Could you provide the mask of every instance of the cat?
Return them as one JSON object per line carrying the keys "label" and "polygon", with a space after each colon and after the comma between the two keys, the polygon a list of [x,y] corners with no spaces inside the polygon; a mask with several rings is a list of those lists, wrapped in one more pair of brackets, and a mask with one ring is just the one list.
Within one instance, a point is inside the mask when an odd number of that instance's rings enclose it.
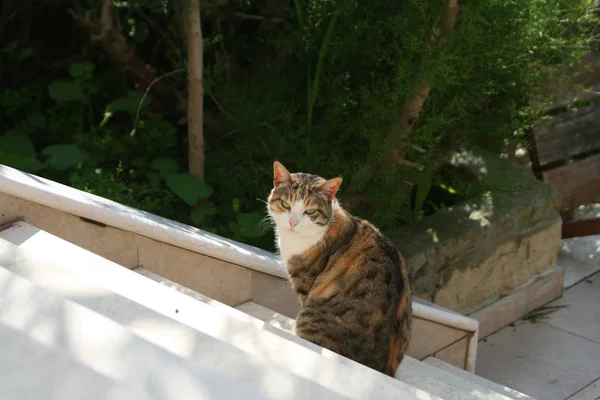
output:
{"label": "cat", "polygon": [[342,182],[340,177],[327,180],[319,176],[305,173],[291,173],[277,160],[274,164],[274,186],[268,198],[268,212],[275,225],[278,250],[289,274],[291,284],[300,299],[301,307],[296,319],[296,335],[302,338],[390,376],[394,376],[407,348],[410,335],[412,313],[410,288],[405,262],[394,244],[369,222],[353,216],[342,208],[335,196]]}

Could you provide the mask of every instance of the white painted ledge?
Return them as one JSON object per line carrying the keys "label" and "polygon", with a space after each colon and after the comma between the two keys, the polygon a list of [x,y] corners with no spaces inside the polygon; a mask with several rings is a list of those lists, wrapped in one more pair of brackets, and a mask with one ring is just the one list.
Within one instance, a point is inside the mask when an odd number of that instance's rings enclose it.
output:
{"label": "white painted ledge", "polygon": [[0,192],[74,215],[100,222],[112,227],[131,232],[185,249],[283,278],[287,278],[287,271],[277,256],[270,252],[221,237],[194,227],[187,225],[137,209],[85,192],[0,164]]}
{"label": "white painted ledge", "polygon": [[413,298],[413,315],[423,319],[466,331],[470,333],[467,338],[467,353],[465,361],[465,370],[471,372],[475,372],[475,368],[477,353],[477,348],[479,332],[479,321],[456,312],[419,298]]}

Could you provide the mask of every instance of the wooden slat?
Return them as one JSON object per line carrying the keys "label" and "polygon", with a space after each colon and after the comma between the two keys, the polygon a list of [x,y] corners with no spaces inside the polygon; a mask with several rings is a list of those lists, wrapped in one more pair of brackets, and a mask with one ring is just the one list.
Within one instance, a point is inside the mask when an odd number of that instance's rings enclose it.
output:
{"label": "wooden slat", "polygon": [[537,156],[540,165],[542,166],[552,162],[565,160],[594,150],[600,149],[600,104],[593,104],[574,111],[564,112],[556,116],[550,121],[541,123],[533,129]]}
{"label": "wooden slat", "polygon": [[600,154],[599,154],[566,165],[552,170],[542,172],[542,177],[544,181],[556,186],[559,196],[559,211],[564,212],[574,209],[577,206],[600,200]]}
{"label": "wooden slat", "polygon": [[596,235],[600,234],[600,219],[595,219],[591,220],[586,220],[567,222],[563,223],[562,230],[562,237],[563,239],[575,237],[587,236]]}

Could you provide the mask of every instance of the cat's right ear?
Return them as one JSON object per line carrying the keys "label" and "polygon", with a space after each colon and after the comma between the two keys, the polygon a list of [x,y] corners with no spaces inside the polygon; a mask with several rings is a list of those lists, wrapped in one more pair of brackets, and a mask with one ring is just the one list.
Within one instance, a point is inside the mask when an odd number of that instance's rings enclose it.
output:
{"label": "cat's right ear", "polygon": [[318,188],[329,200],[333,199],[333,198],[337,192],[342,182],[342,178],[341,177],[337,177],[328,180],[322,183],[318,186]]}
{"label": "cat's right ear", "polygon": [[290,182],[292,179],[291,175],[287,169],[280,162],[276,161],[274,163],[274,187],[276,187],[281,184],[283,183]]}

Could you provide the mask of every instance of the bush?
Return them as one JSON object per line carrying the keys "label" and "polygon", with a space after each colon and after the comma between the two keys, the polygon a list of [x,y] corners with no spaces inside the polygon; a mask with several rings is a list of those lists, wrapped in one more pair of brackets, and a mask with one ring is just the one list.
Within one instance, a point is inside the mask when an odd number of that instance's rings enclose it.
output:
{"label": "bush", "polygon": [[[587,49],[587,29],[595,24],[588,0],[464,0],[450,35],[443,32],[448,0],[314,1],[234,1],[203,4],[203,28],[205,40],[205,98],[206,182],[199,182],[186,175],[187,145],[181,110],[154,90],[145,102],[135,134],[130,134],[142,93],[135,90],[136,79],[89,42],[89,33],[74,21],[61,1],[51,2],[26,14],[34,29],[18,38],[2,39],[2,62],[9,66],[0,71],[0,123],[6,130],[0,138],[0,161],[130,205],[262,247],[272,248],[272,237],[260,223],[265,213],[263,201],[271,187],[272,162],[277,158],[291,170],[345,177],[340,196],[349,209],[385,229],[413,220],[451,202],[475,195],[480,189],[444,166],[450,154],[466,146],[479,145],[500,154],[528,141],[528,128],[541,110],[532,106],[536,99],[546,99],[542,83],[555,79]],[[116,2],[115,14],[136,54],[162,74],[185,66],[177,2]],[[397,120],[423,84],[431,88],[421,114],[412,129],[403,129]],[[185,97],[185,73],[168,76],[169,88],[176,96]],[[408,144],[397,149],[406,163],[385,163],[398,137]],[[72,3],[98,17],[100,0]]]}

